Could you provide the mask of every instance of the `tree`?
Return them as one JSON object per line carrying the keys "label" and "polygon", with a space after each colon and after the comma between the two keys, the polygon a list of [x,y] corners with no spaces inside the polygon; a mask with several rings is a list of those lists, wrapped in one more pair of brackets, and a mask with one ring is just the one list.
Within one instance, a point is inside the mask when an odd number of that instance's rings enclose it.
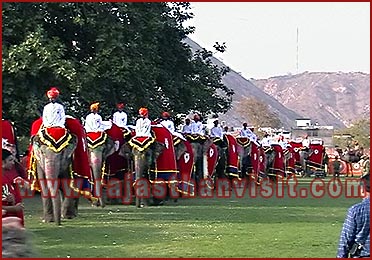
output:
{"label": "tree", "polygon": [[345,147],[351,144],[353,140],[357,140],[360,146],[365,148],[369,148],[370,146],[370,119],[366,119],[365,118],[357,120],[349,127],[344,129],[339,130],[334,134],[341,135],[348,135],[351,137],[346,139],[338,138],[334,138],[334,144],[339,146],[341,147]]}
{"label": "tree", "polygon": [[257,127],[265,127],[280,128],[282,124],[277,114],[271,111],[270,110],[268,105],[254,98],[244,98],[239,104],[237,110],[238,113],[243,116],[248,123]]}
{"label": "tree", "polygon": [[[222,84],[222,76],[228,72],[228,68],[220,68],[212,64],[210,60],[212,53],[202,50],[193,55],[189,46],[181,42],[194,28],[184,28],[183,23],[194,16],[189,11],[191,3],[111,3],[107,2],[85,3],[3,3],[3,115],[14,121],[21,134],[28,134],[31,122],[38,116],[37,112],[46,102],[45,92],[51,86],[58,86],[61,91],[61,98],[67,107],[66,112],[76,117],[82,117],[88,112],[89,104],[98,101],[102,104],[102,117],[109,117],[116,103],[120,101],[126,102],[129,116],[135,117],[140,106],[147,106],[150,110],[150,117],[156,117],[165,109],[175,114],[197,109],[203,113],[226,111],[230,108],[233,91]],[[217,51],[224,51],[225,46],[215,43]]]}

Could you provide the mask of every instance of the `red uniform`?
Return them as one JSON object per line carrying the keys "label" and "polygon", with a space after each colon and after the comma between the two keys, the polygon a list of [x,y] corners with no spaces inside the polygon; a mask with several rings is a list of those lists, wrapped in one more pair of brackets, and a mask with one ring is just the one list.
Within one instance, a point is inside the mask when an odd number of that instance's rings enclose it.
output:
{"label": "red uniform", "polygon": [[[17,185],[15,184],[14,183],[14,176],[17,176],[15,170],[14,171],[7,172],[4,174],[3,172],[2,179],[2,205],[5,206],[14,206],[22,203],[22,199]],[[23,227],[24,225],[24,215],[23,210],[22,212],[14,213],[10,213],[8,212],[1,217],[3,218],[12,216],[13,217],[17,217],[21,219],[21,223]],[[14,204],[10,204],[7,200],[6,198],[9,194],[13,195],[15,199],[15,203]]]}

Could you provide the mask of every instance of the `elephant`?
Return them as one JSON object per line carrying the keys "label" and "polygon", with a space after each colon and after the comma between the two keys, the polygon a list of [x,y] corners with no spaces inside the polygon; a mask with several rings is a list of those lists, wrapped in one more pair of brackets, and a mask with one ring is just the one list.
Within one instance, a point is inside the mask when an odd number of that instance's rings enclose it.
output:
{"label": "elephant", "polygon": [[218,156],[217,163],[215,171],[215,178],[222,178],[226,177],[226,166],[227,154],[226,156],[227,150],[226,143],[223,142],[223,140],[217,137],[215,137],[214,139],[213,137],[213,142],[216,146],[217,148]]}
{"label": "elephant", "polygon": [[247,175],[248,175],[253,171],[252,167],[251,154],[252,144],[251,140],[247,137],[237,137],[238,148],[239,162],[239,167],[240,173],[239,178],[243,178]]}
{"label": "elephant", "polygon": [[346,177],[348,177],[350,172],[351,172],[351,177],[353,177],[353,163],[358,163],[363,155],[363,149],[354,150],[352,149],[345,149],[345,151],[341,151],[343,150],[339,148],[337,150],[340,155],[340,159],[344,161],[346,161],[345,162],[347,166],[347,173]]}
{"label": "elephant", "polygon": [[213,144],[213,140],[205,136],[197,135],[187,135],[186,137],[189,141],[191,144],[193,152],[194,158],[194,177],[197,184],[201,179],[202,179],[207,177],[208,173],[207,153],[212,145]]}
{"label": "elephant", "polygon": [[268,176],[271,180],[276,181],[279,176],[284,177],[285,175],[285,166],[283,152],[282,147],[278,144],[272,144],[270,149],[265,149],[266,162],[265,166],[266,172]]}
{"label": "elephant", "polygon": [[307,176],[309,174],[307,164],[307,160],[311,152],[310,148],[301,148],[299,151],[299,155],[301,167],[302,173],[302,177]]}
{"label": "elephant", "polygon": [[46,222],[54,222],[58,225],[61,225],[61,217],[69,218],[73,218],[77,215],[76,200],[76,196],[66,196],[62,198],[60,192],[62,188],[65,194],[76,194],[74,190],[68,185],[62,185],[65,184],[63,180],[71,181],[73,177],[71,172],[72,156],[77,146],[77,137],[66,130],[63,142],[57,149],[43,134],[42,128],[38,134],[33,136],[31,139],[33,156],[36,160],[36,165],[37,177],[39,181],[42,194],[43,212],[43,220]]}
{"label": "elephant", "polygon": [[[138,184],[139,180],[150,180],[150,174],[149,172],[151,168],[154,168],[154,164],[157,158],[166,147],[161,143],[156,141],[154,137],[133,137],[129,142],[129,144],[132,148],[132,153],[134,164],[135,176],[136,184]],[[136,200],[135,205],[140,208],[145,207],[149,205],[148,197],[141,193],[136,192],[141,190],[137,187],[135,189]]]}
{"label": "elephant", "polygon": [[105,170],[106,163],[105,162],[107,158],[115,152],[115,142],[107,133],[103,132],[98,132],[96,133],[92,132],[88,132],[87,135],[88,146],[89,158],[89,163],[92,171],[94,183],[94,194],[98,197],[98,201],[95,202],[94,205],[97,206],[105,207],[105,199],[103,195],[102,188],[103,175]]}

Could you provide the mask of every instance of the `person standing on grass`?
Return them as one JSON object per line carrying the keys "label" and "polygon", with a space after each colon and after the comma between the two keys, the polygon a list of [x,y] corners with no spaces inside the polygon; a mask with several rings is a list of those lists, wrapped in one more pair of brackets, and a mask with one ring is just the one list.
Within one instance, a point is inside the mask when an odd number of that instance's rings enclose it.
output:
{"label": "person standing on grass", "polygon": [[341,233],[338,247],[337,258],[370,258],[370,173],[362,176],[361,179],[361,192],[364,198],[362,202],[356,204],[349,208]]}

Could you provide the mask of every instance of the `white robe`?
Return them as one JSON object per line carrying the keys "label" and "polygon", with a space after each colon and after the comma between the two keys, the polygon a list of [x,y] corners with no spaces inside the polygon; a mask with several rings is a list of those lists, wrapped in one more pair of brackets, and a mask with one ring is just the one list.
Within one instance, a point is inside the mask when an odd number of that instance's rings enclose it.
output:
{"label": "white robe", "polygon": [[66,117],[65,112],[63,105],[56,103],[51,102],[44,107],[42,116],[43,124],[46,127],[60,127],[65,128]]}
{"label": "white robe", "polygon": [[136,122],[136,127],[135,129],[136,133],[136,137],[152,137],[151,132],[151,121],[147,118],[138,118]]}
{"label": "white robe", "polygon": [[127,124],[127,114],[123,111],[116,111],[113,115],[113,123],[122,128],[124,128]]}
{"label": "white robe", "polygon": [[191,123],[191,134],[195,134],[204,135],[203,125],[202,122],[198,121],[199,122],[195,122]]}
{"label": "white robe", "polygon": [[102,121],[102,117],[97,113],[89,113],[85,120],[85,125],[84,125],[86,132],[102,132],[112,127],[112,123],[108,121]]}
{"label": "white robe", "polygon": [[169,120],[168,118],[167,120],[163,120],[159,123],[162,125],[166,128],[173,134],[175,131],[175,127],[173,121]]}

